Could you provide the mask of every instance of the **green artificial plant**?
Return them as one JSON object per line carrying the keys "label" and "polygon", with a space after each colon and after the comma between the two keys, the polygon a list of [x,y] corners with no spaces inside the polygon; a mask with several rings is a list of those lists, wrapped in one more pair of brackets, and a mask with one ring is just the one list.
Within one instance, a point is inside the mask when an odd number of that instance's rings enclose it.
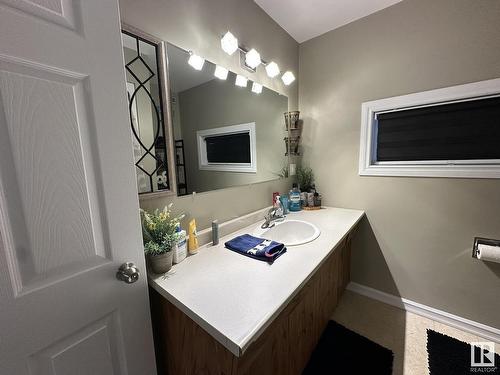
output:
{"label": "green artificial plant", "polygon": [[184,215],[172,216],[171,212],[172,202],[162,210],[156,209],[153,213],[149,213],[146,211],[141,209],[141,219],[145,254],[154,256],[166,253],[172,250],[179,237],[177,230]]}
{"label": "green artificial plant", "polygon": [[312,168],[304,166],[299,166],[297,169],[297,178],[300,190],[303,192],[307,192],[311,190],[314,184],[314,174]]}

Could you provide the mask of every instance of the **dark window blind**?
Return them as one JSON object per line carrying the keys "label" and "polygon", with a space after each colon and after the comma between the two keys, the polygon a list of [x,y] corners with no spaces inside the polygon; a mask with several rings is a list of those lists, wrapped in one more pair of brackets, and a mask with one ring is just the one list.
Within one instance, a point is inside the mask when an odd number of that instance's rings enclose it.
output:
{"label": "dark window blind", "polygon": [[235,134],[205,137],[207,153],[207,161],[210,163],[251,163],[250,146],[250,137],[249,133],[240,133]]}
{"label": "dark window blind", "polygon": [[414,161],[447,160],[500,159],[500,97],[494,97],[439,105],[377,114],[377,161]]}

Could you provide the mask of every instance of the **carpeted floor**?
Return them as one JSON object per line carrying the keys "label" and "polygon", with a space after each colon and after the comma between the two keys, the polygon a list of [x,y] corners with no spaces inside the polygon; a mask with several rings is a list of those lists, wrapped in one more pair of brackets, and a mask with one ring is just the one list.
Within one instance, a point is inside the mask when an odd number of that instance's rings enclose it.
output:
{"label": "carpeted floor", "polygon": [[303,373],[305,375],[338,374],[367,374],[388,375],[392,375],[393,355],[392,351],[348,329],[332,320],[324,331],[318,344],[312,355],[310,360]]}

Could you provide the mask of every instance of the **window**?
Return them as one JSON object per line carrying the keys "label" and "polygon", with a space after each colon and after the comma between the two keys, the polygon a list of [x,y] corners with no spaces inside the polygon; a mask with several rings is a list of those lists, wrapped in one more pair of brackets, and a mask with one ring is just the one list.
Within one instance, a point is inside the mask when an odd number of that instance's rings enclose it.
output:
{"label": "window", "polygon": [[368,102],[362,104],[362,118],[359,175],[492,178],[500,178],[500,79],[479,82]]}
{"label": "window", "polygon": [[255,123],[243,124],[223,127],[197,131],[197,135],[199,168],[203,170],[256,173],[256,167]]}

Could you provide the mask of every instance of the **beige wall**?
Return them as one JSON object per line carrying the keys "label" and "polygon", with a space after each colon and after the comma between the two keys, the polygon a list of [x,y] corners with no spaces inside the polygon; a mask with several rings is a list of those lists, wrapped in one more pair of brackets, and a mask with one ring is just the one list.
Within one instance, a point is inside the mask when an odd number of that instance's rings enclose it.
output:
{"label": "beige wall", "polygon": [[[286,97],[275,92],[264,88],[261,94],[257,95],[251,92],[249,88],[241,88],[234,85],[235,74],[231,73],[231,77],[227,80],[223,81],[215,79],[182,92],[178,94],[182,131],[185,148],[187,179],[189,192],[195,191],[199,192],[277,179],[281,170],[286,164],[285,147],[283,139],[286,134],[283,117],[283,113],[288,109],[288,101]],[[257,162],[257,173],[250,173],[199,170],[197,132],[196,131],[255,122]]]}
{"label": "beige wall", "polygon": [[304,159],[313,166],[326,205],[366,209],[369,225],[365,221],[353,252],[352,277],[354,281],[496,327],[500,327],[500,264],[489,264],[471,259],[471,247],[474,236],[500,238],[500,180],[427,178],[359,177],[358,165],[361,102],[476,81],[500,77],[500,0],[407,0],[398,4],[309,41],[300,45],[300,109],[304,117]]}
{"label": "beige wall", "polygon": [[[239,67],[239,61],[237,55],[229,56],[220,49],[220,37],[228,30],[232,31],[244,45],[256,48],[264,59],[274,59],[282,68],[298,73],[298,44],[259,7],[251,0],[170,0],[166,1],[144,0],[120,0],[120,12],[122,21],[166,41],[183,48],[193,50],[213,63],[220,64],[235,72],[250,75],[252,79],[288,96],[290,109],[296,109],[298,101],[298,82],[294,82],[291,86],[285,87],[279,79],[269,79],[262,68],[255,74],[250,74]],[[177,210],[186,212],[188,216],[197,218],[199,228],[208,227],[212,219],[227,220],[272,204],[272,191],[288,191],[290,181],[278,180],[274,181],[198,194],[194,197],[190,196],[141,200],[141,206],[148,209],[163,206],[173,201]]]}

